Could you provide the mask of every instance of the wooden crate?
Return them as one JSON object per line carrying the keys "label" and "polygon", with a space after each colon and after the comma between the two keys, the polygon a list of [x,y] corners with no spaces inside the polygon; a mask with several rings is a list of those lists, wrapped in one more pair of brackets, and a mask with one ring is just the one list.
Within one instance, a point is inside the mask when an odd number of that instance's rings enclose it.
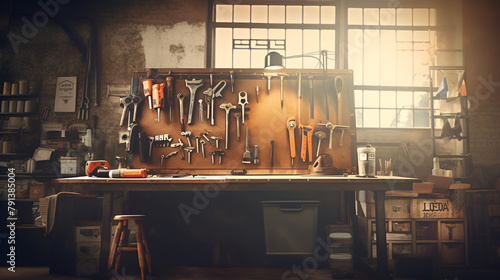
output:
{"label": "wooden crate", "polygon": [[456,209],[453,203],[448,199],[412,199],[411,206],[411,213],[412,218],[432,219],[443,218],[464,218],[464,213],[463,209]]}

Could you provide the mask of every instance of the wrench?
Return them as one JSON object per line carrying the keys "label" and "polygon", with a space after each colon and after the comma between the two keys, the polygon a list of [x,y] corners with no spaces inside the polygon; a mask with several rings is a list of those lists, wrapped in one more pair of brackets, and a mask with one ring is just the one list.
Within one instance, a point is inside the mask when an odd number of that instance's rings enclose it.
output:
{"label": "wrench", "polygon": [[120,126],[123,127],[125,121],[125,117],[128,110],[128,106],[133,102],[133,96],[129,95],[123,98],[120,98],[120,105],[123,109],[121,118],[120,122]]}
{"label": "wrench", "polygon": [[248,104],[249,104],[247,96],[247,92],[243,91],[240,91],[238,95],[239,95],[239,101],[238,103],[241,107],[242,113],[242,122],[244,125],[245,119],[245,105]]}
{"label": "wrench", "polygon": [[163,167],[164,160],[168,159],[168,158],[177,154],[178,152],[179,151],[176,151],[172,152],[166,155],[166,156],[162,154],[161,157],[161,167]]}
{"label": "wrench", "polygon": [[184,131],[186,132],[181,132],[181,135],[186,137],[187,138],[188,146],[188,147],[192,147],[191,140],[190,141],[190,136],[192,135],[191,131]]}
{"label": "wrench", "polygon": [[179,101],[180,107],[180,115],[181,131],[185,131],[185,126],[183,112],[183,101],[185,97],[186,96],[182,93],[178,93],[177,97]]}
{"label": "wrench", "polygon": [[[329,148],[330,149],[334,148],[332,146],[333,134],[334,130],[338,128],[344,130],[349,128],[348,126],[340,125],[334,125],[330,122],[329,122],[325,124],[320,123],[317,125],[322,125],[326,126],[326,128],[330,130]],[[342,135],[343,137],[343,134]]]}
{"label": "wrench", "polygon": [[199,122],[202,123],[203,123],[203,100],[201,99],[198,100],[199,106]]}
{"label": "wrench", "polygon": [[222,79],[213,89],[213,93],[211,101],[211,125],[215,125],[214,104],[214,99],[222,97],[222,92],[225,88],[227,83],[223,80]]}
{"label": "wrench", "polygon": [[205,142],[206,144],[205,140],[200,140],[201,147],[203,158],[207,157],[206,156],[205,154],[205,150],[204,146],[205,148]]}
{"label": "wrench", "polygon": [[191,153],[193,152],[194,148],[195,147],[187,147],[183,149],[187,152],[188,156],[188,164],[191,164]]}
{"label": "wrench", "polygon": [[233,113],[234,118],[235,116],[236,122],[236,127],[237,137],[237,141],[240,141],[240,121],[241,113],[237,112]]}
{"label": "wrench", "polygon": [[214,91],[210,88],[206,90],[202,93],[205,95],[205,101],[207,108],[206,107],[207,115],[207,120],[210,119],[211,109],[210,105],[211,103],[213,92]]}
{"label": "wrench", "polygon": [[221,104],[219,108],[224,110],[226,111],[226,115],[225,132],[225,147],[226,151],[228,149],[229,135],[229,113],[231,109],[235,109],[237,107],[229,103],[223,103],[225,104]]}
{"label": "wrench", "polygon": [[319,156],[320,146],[321,148],[321,143],[324,138],[326,138],[326,133],[323,131],[317,131],[313,134],[318,138],[318,145],[316,155],[317,158]]}
{"label": "wrench", "polygon": [[188,124],[191,125],[193,121],[192,117],[193,113],[194,102],[197,89],[203,85],[203,81],[200,79],[197,80],[193,78],[191,81],[187,80],[185,80],[186,87],[190,90],[190,99],[188,115]]}

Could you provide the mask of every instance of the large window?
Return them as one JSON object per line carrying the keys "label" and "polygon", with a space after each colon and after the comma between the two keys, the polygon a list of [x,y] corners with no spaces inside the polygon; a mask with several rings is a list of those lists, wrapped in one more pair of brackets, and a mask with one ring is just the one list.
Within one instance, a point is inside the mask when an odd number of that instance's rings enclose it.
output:
{"label": "large window", "polygon": [[[428,67],[433,65],[454,66],[462,65],[461,10],[461,1],[451,0],[432,1],[428,0],[412,1],[401,0],[377,1],[340,0],[333,1],[240,1],[236,4],[225,4],[221,0],[213,5],[213,17],[210,29],[213,33],[210,66],[220,68],[263,68],[264,56],[271,50],[280,52],[287,57],[306,55],[318,57],[320,50],[328,50],[328,68],[351,68],[354,74],[356,118],[357,127],[390,128],[430,128],[430,105]],[[307,57],[296,59],[285,59],[286,68],[319,68],[318,60]]]}

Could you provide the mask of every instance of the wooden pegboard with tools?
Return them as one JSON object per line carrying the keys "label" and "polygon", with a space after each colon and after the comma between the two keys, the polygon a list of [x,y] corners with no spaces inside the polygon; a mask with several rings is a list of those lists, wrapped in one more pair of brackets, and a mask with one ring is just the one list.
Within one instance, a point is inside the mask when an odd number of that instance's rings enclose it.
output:
{"label": "wooden pegboard with tools", "polygon": [[[160,112],[160,122],[158,122],[158,110],[149,108],[148,97],[138,104],[137,117],[137,130],[143,132],[142,136],[155,137],[151,156],[147,161],[141,160],[136,148],[134,152],[133,168],[150,168],[154,173],[227,174],[232,170],[245,170],[250,174],[307,174],[309,165],[315,162],[319,140],[317,136],[322,137],[319,155],[328,154],[339,174],[353,172],[355,158],[355,132],[353,83],[351,70],[328,70],[326,78],[322,70],[289,70],[269,71],[253,69],[135,69],[133,76],[138,82],[137,95],[144,97],[144,81],[151,79],[154,84],[165,83],[168,76],[173,83],[173,103],[168,102],[167,86],[164,90],[164,105]],[[180,147],[170,147],[168,142],[164,148],[162,142],[158,142],[160,136],[168,135],[172,140],[171,145],[182,141],[184,148],[188,147],[188,141],[181,128],[179,93],[185,96],[183,100],[183,113],[185,131],[191,132],[190,140],[194,150],[191,154],[191,163],[188,163],[188,155],[185,150],[185,160],[181,159]],[[301,158],[302,131],[307,130],[308,125],[312,125],[312,160],[307,154],[305,163]],[[292,131],[295,138],[295,159],[292,167],[288,123],[290,118],[295,118],[296,128]],[[240,140],[237,139],[237,121],[235,114],[241,114],[242,110],[239,103],[244,103],[242,91],[247,92],[245,120],[240,117]],[[213,89],[212,94],[221,96],[214,98],[214,126],[207,117],[207,105],[210,109],[209,87]],[[225,150],[226,134],[226,110],[220,108],[221,104],[230,103],[235,107],[229,114],[228,148]],[[190,101],[190,90],[186,85],[186,81],[191,82],[193,88],[197,87],[193,104],[191,122],[188,124]],[[219,137],[219,148],[214,147],[201,135],[206,132],[207,136],[214,145],[216,141],[211,137]],[[161,155],[167,155],[176,151],[178,153],[164,160],[161,167]],[[248,149],[251,155],[246,154],[246,133],[248,129]],[[201,140],[205,141],[205,159],[202,154]],[[195,136],[199,138],[199,153],[197,153]],[[255,145],[258,145],[258,161],[255,160]],[[301,77],[301,98],[299,98],[299,73]],[[336,127],[331,134],[327,122]],[[172,104],[172,123],[169,114],[169,104]],[[203,116],[200,120],[200,103],[203,107]],[[274,144],[273,160],[271,160],[272,140]],[[225,81],[225,88],[219,92],[216,86],[222,87]],[[311,106],[312,91],[314,96],[314,106]],[[329,149],[330,135],[333,135],[331,142],[331,149]],[[223,153],[221,164],[218,153]],[[211,153],[215,153],[213,165]],[[328,92],[328,110],[326,93]],[[314,108],[314,116],[310,113]],[[257,86],[259,91],[257,100]]]}

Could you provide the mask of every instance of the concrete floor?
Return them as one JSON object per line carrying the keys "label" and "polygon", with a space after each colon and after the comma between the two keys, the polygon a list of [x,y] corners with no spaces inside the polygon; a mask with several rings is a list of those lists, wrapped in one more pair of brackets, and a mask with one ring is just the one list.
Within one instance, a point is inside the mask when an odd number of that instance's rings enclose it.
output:
{"label": "concrete floor", "polygon": [[[242,280],[275,280],[279,279],[284,280],[329,280],[333,279],[328,269],[320,269],[308,275],[309,277],[301,279],[297,275],[293,276],[283,277],[284,270],[279,268],[220,268],[198,267],[175,267],[171,268],[167,268],[159,274],[154,276],[148,276],[147,279],[152,280],[191,280],[195,279],[214,280],[225,280],[229,279]],[[6,280],[95,280],[89,277],[72,277],[60,275],[50,275],[48,267],[17,267],[15,273],[9,272],[6,267],[0,267],[0,279]],[[449,280],[462,280],[466,279],[475,280],[500,280],[500,269],[484,270],[486,269],[477,270],[469,268],[461,268],[459,269],[451,269],[439,271],[439,276],[420,278],[424,279]],[[120,275],[115,273],[111,279],[116,280],[129,280],[140,279],[140,275],[136,274],[127,275],[126,271],[122,271]],[[374,275],[361,272],[356,272],[355,277],[350,279],[364,280],[375,279]],[[395,277],[394,280],[409,280],[418,278],[403,278]]]}

